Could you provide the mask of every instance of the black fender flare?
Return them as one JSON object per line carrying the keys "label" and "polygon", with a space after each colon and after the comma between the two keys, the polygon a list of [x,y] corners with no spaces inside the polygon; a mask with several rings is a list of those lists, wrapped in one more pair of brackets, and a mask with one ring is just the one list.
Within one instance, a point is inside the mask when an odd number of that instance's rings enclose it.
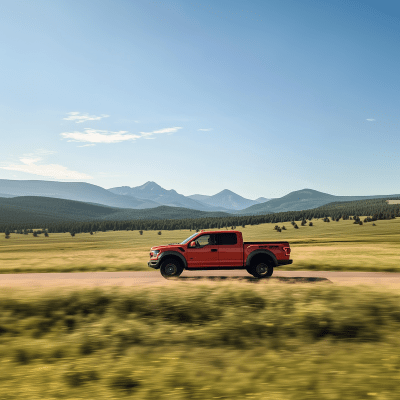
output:
{"label": "black fender flare", "polygon": [[270,251],[266,250],[255,250],[249,254],[246,261],[246,267],[250,267],[252,259],[256,256],[261,255],[266,255],[270,257],[274,263],[274,267],[278,265],[278,262],[275,255]]}
{"label": "black fender flare", "polygon": [[163,260],[163,258],[170,256],[176,257],[180,259],[185,270],[187,267],[187,262],[184,256],[178,252],[174,251],[166,251],[161,253],[158,259],[158,265],[160,265]]}

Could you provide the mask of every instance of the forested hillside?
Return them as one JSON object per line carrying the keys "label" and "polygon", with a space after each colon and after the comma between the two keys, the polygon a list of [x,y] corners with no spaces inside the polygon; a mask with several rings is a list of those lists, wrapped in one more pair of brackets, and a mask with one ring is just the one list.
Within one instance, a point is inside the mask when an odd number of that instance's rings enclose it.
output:
{"label": "forested hillside", "polygon": [[[164,230],[187,229],[204,229],[254,225],[265,223],[277,223],[303,220],[302,224],[317,218],[323,218],[326,222],[342,219],[354,219],[356,223],[363,223],[358,216],[365,216],[364,223],[380,219],[391,219],[400,216],[400,204],[389,205],[385,199],[372,199],[368,200],[345,202],[336,202],[310,210],[298,211],[290,211],[271,214],[252,216],[245,216],[217,215],[225,213],[209,213],[185,209],[174,208],[165,206],[149,210],[131,210],[141,217],[134,217],[125,210],[119,211],[115,214],[112,208],[110,214],[106,214],[108,209],[101,210],[95,207],[91,212],[103,212],[103,216],[83,221],[75,221],[66,218],[62,220],[58,217],[51,220],[49,216],[41,218],[39,214],[35,215],[36,221],[28,220],[29,215],[26,210],[21,218],[17,221],[11,221],[0,223],[0,232],[21,232],[28,229],[46,229],[50,232],[82,232],[116,230]],[[158,215],[152,214],[150,219],[148,212],[157,211]],[[110,219],[116,214],[122,219]],[[127,216],[123,220],[122,216]]]}
{"label": "forested hillside", "polygon": [[76,201],[36,196],[23,196],[14,198],[0,198],[0,226],[8,225],[41,226],[57,223],[66,222],[107,221],[119,221],[149,219],[172,219],[193,218],[216,217],[223,217],[230,214],[222,212],[208,212],[177,207],[163,206],[141,210],[135,209],[118,208]]}

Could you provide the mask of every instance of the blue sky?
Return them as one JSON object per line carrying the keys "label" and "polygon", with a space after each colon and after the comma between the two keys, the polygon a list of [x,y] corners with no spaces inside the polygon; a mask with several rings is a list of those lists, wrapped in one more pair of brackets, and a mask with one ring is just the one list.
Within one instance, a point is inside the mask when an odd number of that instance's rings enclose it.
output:
{"label": "blue sky", "polygon": [[0,179],[25,179],[83,181],[104,187],[135,186],[151,181],[185,195],[198,194],[211,195],[228,188],[246,198],[280,197],[294,190],[309,188],[336,195],[399,194],[400,58],[400,5],[398,1],[349,0],[191,1],[97,1],[2,1],[0,24],[2,62],[0,66]]}

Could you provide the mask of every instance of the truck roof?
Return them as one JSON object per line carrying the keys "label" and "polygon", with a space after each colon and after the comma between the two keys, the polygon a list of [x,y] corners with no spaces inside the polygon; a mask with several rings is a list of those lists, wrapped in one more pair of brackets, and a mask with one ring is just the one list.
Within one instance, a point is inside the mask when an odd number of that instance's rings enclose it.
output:
{"label": "truck roof", "polygon": [[202,230],[197,233],[208,233],[212,234],[221,233],[243,233],[237,230]]}

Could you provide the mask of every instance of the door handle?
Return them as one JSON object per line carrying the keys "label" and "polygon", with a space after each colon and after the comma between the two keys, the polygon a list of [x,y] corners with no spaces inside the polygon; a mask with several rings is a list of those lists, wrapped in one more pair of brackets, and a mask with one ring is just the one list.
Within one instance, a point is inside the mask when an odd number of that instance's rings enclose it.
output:
{"label": "door handle", "polygon": [[219,250],[215,249],[211,249],[211,252],[217,252]]}

